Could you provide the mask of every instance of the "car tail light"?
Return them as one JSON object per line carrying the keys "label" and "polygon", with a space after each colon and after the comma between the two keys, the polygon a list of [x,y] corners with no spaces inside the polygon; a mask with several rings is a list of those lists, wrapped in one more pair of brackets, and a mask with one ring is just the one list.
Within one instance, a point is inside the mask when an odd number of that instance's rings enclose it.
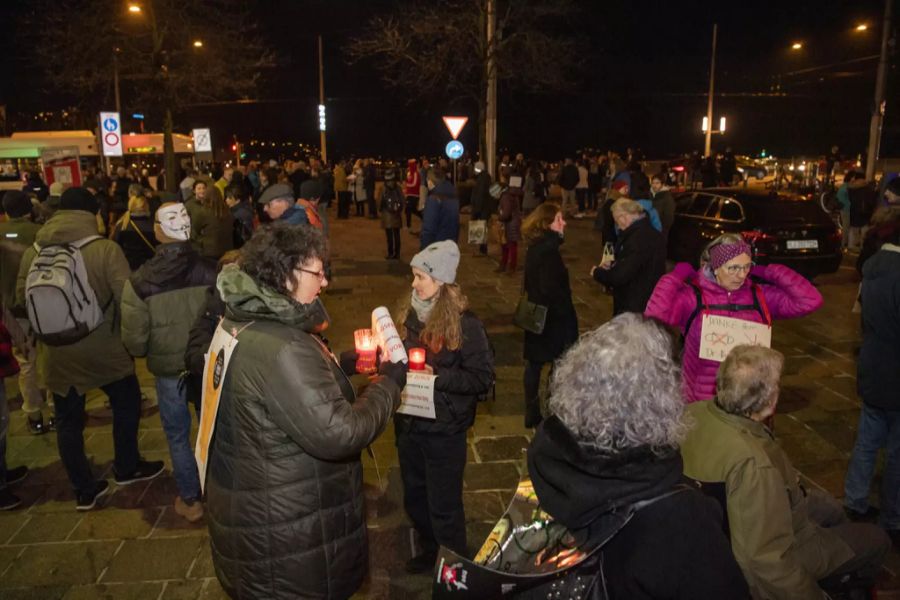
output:
{"label": "car tail light", "polygon": [[837,228],[826,237],[830,242],[840,243],[843,237],[843,233],[841,228]]}
{"label": "car tail light", "polygon": [[742,231],[741,234],[745,241],[750,244],[753,250],[754,258],[759,257],[766,256],[768,253],[764,251],[764,248],[773,244],[776,240],[775,236],[769,234],[758,230],[751,230],[749,231]]}

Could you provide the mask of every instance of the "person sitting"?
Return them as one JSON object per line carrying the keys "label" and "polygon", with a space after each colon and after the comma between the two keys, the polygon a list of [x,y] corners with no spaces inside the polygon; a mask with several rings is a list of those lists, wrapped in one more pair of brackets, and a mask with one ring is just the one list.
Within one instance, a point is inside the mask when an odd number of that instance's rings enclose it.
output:
{"label": "person sitting", "polygon": [[[551,381],[550,416],[541,423],[527,452],[528,469],[541,509],[575,535],[585,535],[594,543],[603,544],[593,570],[582,564],[568,576],[593,580],[591,592],[606,592],[606,598],[745,599],[750,595],[722,528],[722,514],[717,502],[682,482],[682,460],[677,448],[685,430],[677,364],[672,357],[672,339],[662,326],[637,314],[627,312],[586,334],[557,362]],[[602,524],[618,518],[624,521],[604,545],[609,530]],[[593,539],[601,530],[607,535]]]}
{"label": "person sitting", "polygon": [[850,522],[838,502],[819,489],[804,489],[798,474],[764,422],[774,413],[778,402],[783,355],[775,350],[758,346],[740,345],[733,349],[718,369],[716,381],[717,393],[714,399],[691,404],[687,410],[695,424],[681,445],[685,475],[701,482],[724,482],[727,513],[732,549],[755,598],[794,600],[826,597],[819,585],[826,586],[849,574],[863,585],[873,581],[891,544],[888,536],[874,524]]}

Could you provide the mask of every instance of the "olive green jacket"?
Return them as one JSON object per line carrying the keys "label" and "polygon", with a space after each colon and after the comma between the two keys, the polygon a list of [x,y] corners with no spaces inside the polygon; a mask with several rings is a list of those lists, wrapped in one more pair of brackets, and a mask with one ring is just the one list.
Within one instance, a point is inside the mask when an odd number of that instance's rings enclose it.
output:
{"label": "olive green jacket", "polygon": [[3,307],[12,310],[14,305],[16,282],[21,261],[24,251],[34,243],[35,237],[42,226],[33,222],[26,217],[19,217],[0,223],[0,301]]}
{"label": "olive green jacket", "polygon": [[233,234],[234,228],[234,219],[230,211],[226,210],[225,214],[220,217],[216,216],[213,210],[200,204],[196,198],[192,197],[184,204],[191,220],[191,239],[194,247],[201,256],[217,260],[226,252],[234,248]]}
{"label": "olive green jacket", "polygon": [[768,428],[750,419],[727,413],[718,407],[713,399],[690,404],[686,410],[695,422],[681,447],[685,476],[705,482],[725,482],[732,549],[755,598],[786,600],[820,599],[825,597],[816,582],[851,558],[854,553],[837,535],[819,526],[809,518],[806,494],[799,482],[798,474]]}
{"label": "olive green jacket", "polygon": [[[93,389],[119,380],[134,373],[133,361],[121,341],[119,307],[123,287],[130,274],[129,265],[120,246],[108,239],[99,239],[81,248],[87,272],[88,280],[104,310],[104,322],[86,337],[70,345],[52,347],[39,344],[39,369],[46,374],[46,385],[54,394],[65,395],[72,386],[81,394]],[[35,241],[39,246],[76,241],[98,233],[96,216],[80,210],[58,210],[37,233]],[[32,246],[23,255],[16,283],[16,305],[24,306],[25,283],[30,266],[37,252]]]}

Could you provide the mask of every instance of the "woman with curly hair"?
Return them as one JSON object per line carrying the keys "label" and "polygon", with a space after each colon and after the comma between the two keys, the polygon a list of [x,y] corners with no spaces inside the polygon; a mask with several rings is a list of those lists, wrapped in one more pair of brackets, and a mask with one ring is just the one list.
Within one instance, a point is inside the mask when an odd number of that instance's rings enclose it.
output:
{"label": "woman with curly hair", "polygon": [[478,398],[489,391],[494,379],[493,355],[483,324],[468,308],[468,302],[459,285],[455,283],[460,254],[457,245],[451,241],[434,242],[414,256],[410,263],[413,275],[412,293],[401,302],[397,321],[406,348],[423,347],[426,351],[426,371],[435,375],[434,388],[435,420],[397,413],[395,417],[396,442],[404,491],[404,507],[419,536],[422,552],[407,562],[406,569],[413,574],[432,570],[436,557],[438,546],[442,545],[462,555],[467,555],[465,518],[462,497],[463,477],[467,456],[466,432],[474,422]]}
{"label": "woman with curly hair", "polygon": [[225,266],[216,281],[227,311],[222,326],[238,339],[224,378],[207,475],[207,511],[213,562],[219,582],[232,598],[348,598],[356,591],[365,576],[368,558],[360,451],[380,435],[397,405],[406,377],[406,365],[383,362],[372,382],[359,397],[319,333],[330,323],[318,293],[328,284],[324,270],[327,246],[321,232],[306,225],[273,224],[259,230],[242,249],[239,263]]}
{"label": "woman with curly hair", "polygon": [[558,590],[587,588],[579,597],[646,599],[748,599],[749,592],[722,528],[722,511],[717,502],[684,483],[682,458],[678,448],[690,424],[683,419],[684,406],[679,395],[679,367],[672,357],[673,341],[662,326],[637,314],[624,313],[585,335],[558,361],[552,377],[551,414],[538,428],[527,454],[528,469],[541,509],[585,543],[584,548],[599,548],[552,585]]}

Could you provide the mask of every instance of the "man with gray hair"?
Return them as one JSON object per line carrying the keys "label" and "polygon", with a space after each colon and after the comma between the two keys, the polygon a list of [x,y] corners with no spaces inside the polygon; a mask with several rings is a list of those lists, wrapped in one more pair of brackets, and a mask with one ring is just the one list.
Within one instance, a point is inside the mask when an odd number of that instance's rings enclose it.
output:
{"label": "man with gray hair", "polygon": [[774,413],[778,402],[780,378],[784,360],[782,354],[769,348],[743,345],[734,348],[719,368],[717,375],[717,396],[711,400],[692,403],[686,410],[695,423],[681,446],[685,475],[710,486],[723,485],[732,549],[755,598],[786,600],[827,598],[823,590],[847,585],[862,588],[873,584],[891,544],[887,535],[875,525],[849,522],[838,502],[821,490],[804,488],[797,472],[765,423]]}

